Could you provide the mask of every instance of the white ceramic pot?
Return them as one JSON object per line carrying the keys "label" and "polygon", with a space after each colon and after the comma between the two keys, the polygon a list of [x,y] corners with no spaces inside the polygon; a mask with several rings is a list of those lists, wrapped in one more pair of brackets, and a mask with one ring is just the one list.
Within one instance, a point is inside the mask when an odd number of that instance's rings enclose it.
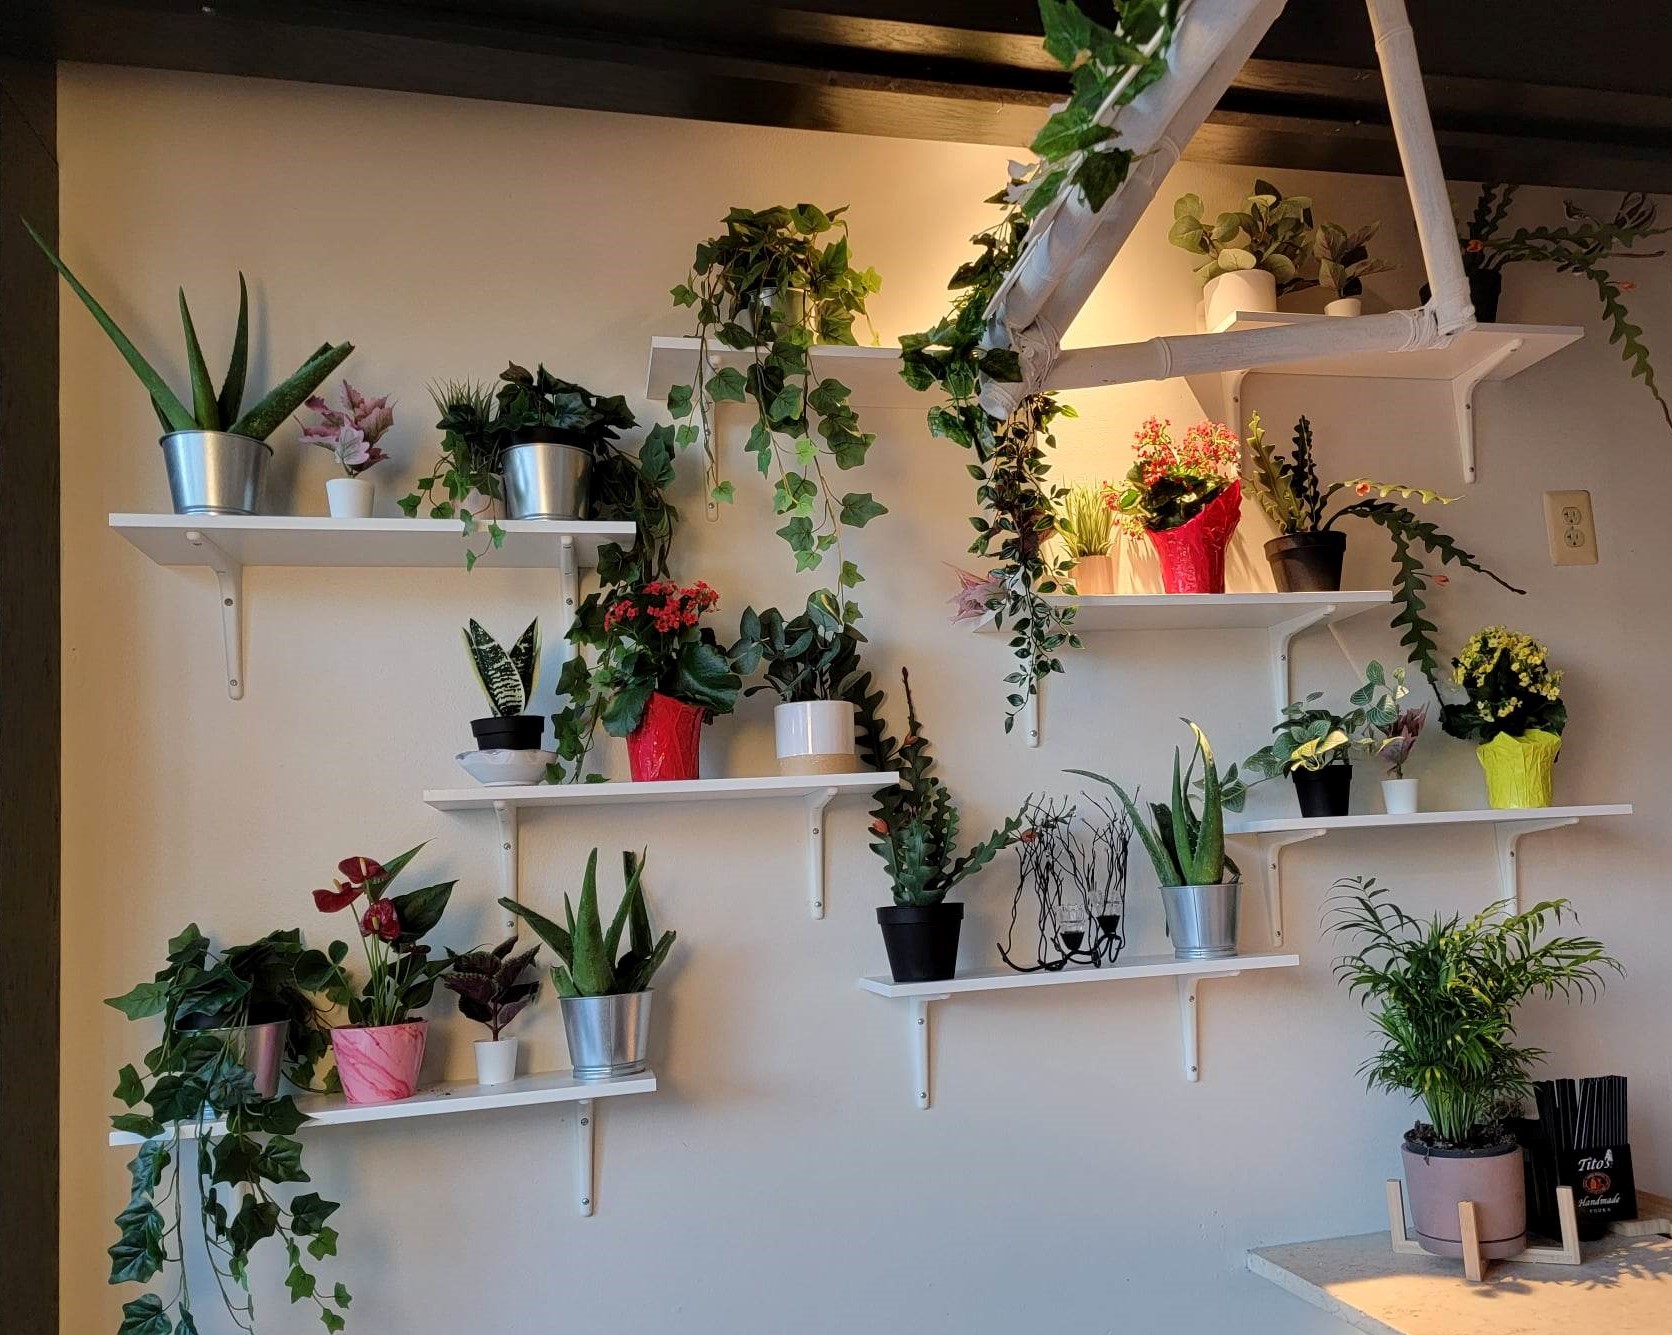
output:
{"label": "white ceramic pot", "polygon": [[330,516],[338,518],[369,518],[372,514],[375,492],[375,481],[361,477],[342,477],[327,480],[325,485]]}
{"label": "white ceramic pot", "polygon": [[508,1083],[515,1079],[519,1041],[515,1036],[496,1040],[479,1040],[473,1044],[478,1083],[484,1087]]}
{"label": "white ceramic pot", "polygon": [[1327,303],[1324,308],[1324,313],[1330,316],[1355,317],[1362,314],[1362,300],[1358,297],[1341,297]]}
{"label": "white ceramic pot", "polygon": [[1383,780],[1381,784],[1385,811],[1388,815],[1403,814],[1414,814],[1419,810],[1418,797],[1419,780],[1410,778]]}
{"label": "white ceramic pot", "polygon": [[1237,311],[1275,312],[1277,308],[1276,279],[1269,271],[1255,269],[1229,272],[1210,280],[1203,289],[1204,313],[1204,328],[1212,333],[1230,322]]}
{"label": "white ceramic pot", "polygon": [[775,733],[779,772],[785,775],[800,775],[856,772],[859,768],[855,756],[855,705],[848,701],[809,701],[777,705],[774,713]]}

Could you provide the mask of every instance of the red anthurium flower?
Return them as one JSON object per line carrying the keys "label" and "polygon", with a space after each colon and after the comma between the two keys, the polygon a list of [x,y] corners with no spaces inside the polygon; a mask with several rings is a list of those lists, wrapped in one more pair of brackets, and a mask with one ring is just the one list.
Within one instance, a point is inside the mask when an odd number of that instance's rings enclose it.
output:
{"label": "red anthurium flower", "polygon": [[384,868],[376,860],[361,856],[346,859],[339,863],[339,871],[351,886],[363,887],[368,881],[383,877],[386,873]]}
{"label": "red anthurium flower", "polygon": [[363,936],[375,935],[385,941],[394,941],[400,934],[401,929],[398,915],[393,903],[388,900],[381,900],[370,904],[361,918],[360,927]]}
{"label": "red anthurium flower", "polygon": [[352,904],[359,896],[362,891],[337,880],[334,890],[316,889],[312,892],[315,904],[320,911],[328,913],[338,912]]}

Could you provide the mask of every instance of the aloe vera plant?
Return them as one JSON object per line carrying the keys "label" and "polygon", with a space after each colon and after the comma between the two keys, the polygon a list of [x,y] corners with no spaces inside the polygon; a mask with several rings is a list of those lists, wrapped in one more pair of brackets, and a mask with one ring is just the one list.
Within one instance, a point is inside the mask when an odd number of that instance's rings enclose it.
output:
{"label": "aloe vera plant", "polygon": [[294,413],[354,350],[352,343],[322,344],[296,372],[245,411],[243,407],[248,361],[248,294],[244,276],[240,273],[240,307],[226,374],[217,393],[182,288],[178,297],[191,385],[191,406],[187,406],[27,220],[24,228],[112,341],[147,391],[165,433],[180,431],[223,431],[263,441]]}
{"label": "aloe vera plant", "polygon": [[531,622],[508,651],[472,617],[462,634],[478,680],[496,717],[512,717],[523,712],[532,693],[541,647],[538,618]]}
{"label": "aloe vera plant", "polygon": [[[601,921],[596,884],[597,848],[589,854],[578,906],[572,906],[566,893],[564,900],[565,922],[564,927],[507,897],[499,899],[500,906],[526,922],[562,962],[550,971],[554,986],[561,998],[593,997],[631,994],[648,990],[652,979],[665,960],[678,934],[670,930],[654,939],[642,888],[643,854],[623,853],[624,894],[606,931]],[[618,955],[624,929],[628,935],[628,950]]]}

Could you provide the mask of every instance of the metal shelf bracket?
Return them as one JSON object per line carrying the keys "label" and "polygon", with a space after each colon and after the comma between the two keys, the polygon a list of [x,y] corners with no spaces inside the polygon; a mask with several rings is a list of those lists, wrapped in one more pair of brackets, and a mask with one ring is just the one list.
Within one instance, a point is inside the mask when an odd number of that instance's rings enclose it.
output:
{"label": "metal shelf bracket", "polygon": [[582,1217],[591,1217],[595,1212],[594,1156],[595,1152],[595,1101],[590,1099],[576,1101],[576,1189],[578,1212]]}
{"label": "metal shelf bracket", "polygon": [[[493,805],[499,832],[500,896],[520,903],[519,880],[519,817],[516,805],[503,801],[495,801]],[[504,929],[509,933],[516,933],[520,920],[506,909],[502,921]]]}
{"label": "metal shelf bracket", "polygon": [[1246,835],[1226,835],[1227,842],[1255,840],[1254,856],[1258,859],[1260,879],[1266,903],[1273,945],[1283,945],[1283,906],[1281,872],[1281,850],[1291,844],[1303,842],[1323,835],[1327,831],[1320,829]]}
{"label": "metal shelf bracket", "polygon": [[1294,638],[1303,631],[1331,617],[1336,611],[1336,605],[1329,604],[1316,606],[1303,614],[1268,629],[1267,633],[1276,710],[1280,714],[1292,699],[1290,680],[1290,647]]}
{"label": "metal shelf bracket", "polygon": [[809,900],[810,914],[813,919],[822,920],[825,915],[825,848],[824,823],[826,807],[839,794],[837,789],[827,788],[809,796],[806,800]]}
{"label": "metal shelf bracket", "polygon": [[1500,894],[1500,898],[1514,901],[1518,910],[1521,905],[1517,845],[1524,835],[1576,824],[1579,817],[1569,816],[1539,820],[1496,823],[1494,827]]}
{"label": "metal shelf bracket", "polygon": [[1200,1080],[1198,987],[1205,977],[1237,977],[1238,971],[1206,975],[1181,975],[1176,978],[1185,1078],[1189,1083],[1196,1083]]}
{"label": "metal shelf bracket", "polygon": [[931,1091],[930,1040],[930,1002],[946,1000],[948,993],[909,997],[908,1017],[911,1046],[914,1101],[918,1110],[927,1110],[932,1106]]}
{"label": "metal shelf bracket", "polygon": [[206,556],[218,582],[228,690],[229,697],[234,700],[242,699],[244,692],[243,656],[241,623],[243,567],[241,563],[230,555],[199,530],[187,530],[184,535],[187,542]]}
{"label": "metal shelf bracket", "polygon": [[1477,481],[1477,464],[1473,397],[1477,386],[1501,364],[1521,348],[1524,340],[1511,339],[1478,362],[1451,382],[1451,392],[1464,482],[1471,483]]}

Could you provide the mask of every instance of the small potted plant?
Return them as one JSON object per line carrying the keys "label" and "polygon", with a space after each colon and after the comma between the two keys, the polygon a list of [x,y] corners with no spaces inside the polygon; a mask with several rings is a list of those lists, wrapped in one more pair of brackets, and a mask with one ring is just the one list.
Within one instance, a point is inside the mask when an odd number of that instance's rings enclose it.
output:
{"label": "small potted plant", "polygon": [[1225,551],[1240,519],[1241,486],[1236,474],[1242,445],[1234,432],[1222,424],[1204,421],[1189,428],[1180,443],[1173,440],[1168,421],[1149,417],[1136,434],[1135,461],[1115,501],[1120,523],[1128,537],[1146,536],[1159,557],[1164,590],[1175,594],[1224,593]]}
{"label": "small potted plant", "polygon": [[1568,714],[1561,697],[1562,670],[1550,667],[1546,647],[1526,634],[1491,625],[1472,635],[1452,662],[1452,682],[1466,694],[1465,702],[1442,705],[1441,723],[1447,734],[1477,743],[1476,753],[1486,777],[1489,805],[1495,809],[1533,808],[1552,805],[1553,772]]}
{"label": "small potted plant", "polygon": [[770,688],[782,701],[773,710],[778,772],[785,775],[849,773],[857,771],[854,688],[860,676],[859,644],[865,639],[852,625],[844,625],[835,593],[820,589],[809,596],[803,613],[787,621],[779,610],[771,607],[760,613],[748,608],[741,619],[740,641],[757,647],[766,682],[747,688],[746,695]]}
{"label": "small potted plant", "polygon": [[899,785],[877,791],[870,829],[876,840],[869,847],[883,862],[891,884],[893,904],[875,910],[895,982],[935,981],[954,977],[964,904],[945,900],[948,893],[1021,837],[1022,818],[1014,815],[960,855],[957,850],[960,817],[943,782],[933,772],[935,764],[915,708],[907,671],[901,670],[907,710],[907,735],[901,743],[888,736],[880,714],[881,692],[864,696],[861,702],[866,760],[879,772],[899,771]]}
{"label": "small potted plant", "polygon": [[1400,710],[1388,726],[1376,729],[1380,739],[1380,758],[1388,766],[1388,776],[1380,782],[1386,814],[1413,814],[1419,810],[1419,779],[1406,777],[1404,769],[1426,722],[1428,710],[1425,705],[1419,708]]}
{"label": "small potted plant", "polygon": [[1469,1200],[1476,1206],[1482,1255],[1491,1259],[1513,1256],[1525,1246],[1526,1220],[1522,1151],[1505,1123],[1531,1093],[1531,1073],[1543,1052],[1517,1043],[1516,1011],[1531,996],[1580,1000],[1604,986],[1603,970],[1624,971],[1596,939],[1544,935],[1570,912],[1566,900],[1548,901],[1516,914],[1512,900],[1494,904],[1465,921],[1458,915],[1421,922],[1398,907],[1372,878],[1339,881],[1329,925],[1352,949],[1335,966],[1336,975],[1372,1012],[1382,1047],[1360,1067],[1370,1088],[1405,1093],[1422,1103],[1425,1115],[1404,1137],[1402,1155],[1415,1236],[1425,1250],[1442,1257],[1462,1255],[1458,1205]]}
{"label": "small potted plant", "polygon": [[[1120,784],[1096,772],[1074,769],[1068,772],[1100,782],[1114,789],[1151,858],[1162,894],[1168,934],[1177,960],[1201,960],[1234,957],[1237,953],[1241,873],[1224,852],[1224,783],[1234,782],[1234,770],[1222,779],[1209,740],[1198,725],[1186,719],[1196,741],[1189,766],[1184,768],[1178,748],[1175,752],[1170,804],[1151,803],[1148,820]],[[1200,812],[1193,796],[1197,761],[1202,763]]]}
{"label": "small potted plant", "polygon": [[449,951],[443,985],[458,995],[458,1008],[465,1017],[487,1027],[491,1038],[473,1042],[478,1084],[486,1086],[505,1084],[516,1078],[518,1038],[501,1036],[505,1027],[533,1001],[539,992],[539,980],[523,980],[538,954],[538,946],[513,955],[518,940],[515,934],[490,950],[481,948],[461,955]]}
{"label": "small potted plant", "polygon": [[436,427],[443,432],[440,454],[424,476],[418,477],[414,491],[397,502],[405,517],[416,518],[422,508],[430,519],[457,519],[467,540],[484,535],[486,546],[467,545],[465,552],[465,566],[471,570],[481,555],[502,545],[504,533],[495,516],[503,490],[500,474],[501,436],[496,427],[496,401],[490,389],[476,380],[445,381],[430,386],[429,392],[440,416]]}
{"label": "small potted plant", "polygon": [[1204,202],[1195,194],[1182,195],[1174,204],[1174,222],[1168,237],[1173,244],[1207,258],[1195,271],[1203,287],[1203,324],[1210,332],[1228,323],[1238,311],[1275,312],[1279,296],[1316,286],[1315,233],[1310,199],[1298,196],[1285,198],[1274,185],[1259,179],[1240,210],[1220,214],[1214,223],[1203,221]]}
{"label": "small potted plant", "polygon": [[393,882],[424,845],[420,845],[383,864],[364,856],[344,859],[331,889],[316,889],[312,895],[319,911],[333,914],[366,902],[357,922],[367,969],[366,983],[356,992],[342,967],[350,948],[342,941],[333,942],[326,952],[308,951],[297,966],[298,981],[346,1011],[348,1024],[332,1028],[330,1038],[342,1091],[350,1103],[387,1102],[411,1097],[416,1091],[426,1043],[428,1021],[413,1016],[428,1003],[448,962],[434,959],[422,940],[439,922],[456,882],[442,882],[399,895],[387,894]]}
{"label": "small potted plant", "polygon": [[[653,978],[666,959],[678,934],[667,930],[658,939],[653,933],[642,887],[644,856],[623,853],[624,893],[607,931],[603,928],[596,887],[597,848],[590,852],[577,907],[564,897],[566,928],[505,897],[499,905],[528,923],[560,960],[550,973],[558,995],[574,1077],[586,1081],[638,1074],[647,1066]],[[624,931],[628,938],[627,950],[617,954]]]}
{"label": "small potted plant", "polygon": [[600,396],[582,386],[554,377],[541,364],[534,373],[512,362],[500,376],[495,427],[503,440],[500,456],[508,518],[517,519],[578,520],[589,516],[590,473],[600,444],[616,440],[619,430],[636,424],[623,396]]}
{"label": "small potted plant", "polygon": [[304,405],[319,417],[315,424],[303,426],[301,440],[330,450],[345,473],[345,477],[326,480],[329,515],[343,518],[366,518],[372,515],[376,484],[362,474],[389,457],[376,444],[393,424],[393,411],[387,397],[369,398],[359,393],[346,379],[342,385],[343,409],[332,409],[322,396],[309,397]]}
{"label": "small potted plant", "polygon": [[1115,559],[1111,552],[1116,536],[1115,516],[1109,483],[1080,483],[1064,488],[1053,502],[1055,535],[1071,568],[1068,577],[1079,596],[1113,595],[1116,591]]}
{"label": "small potted plant", "polygon": [[227,373],[216,391],[182,289],[179,303],[191,389],[191,407],[186,405],[27,221],[26,230],[115,345],[148,394],[164,431],[161,441],[174,510],[178,514],[252,515],[257,512],[267,463],[273,451],[266,441],[354,350],[351,343],[321,345],[299,368],[247,410],[243,406],[249,357],[248,294],[240,273],[240,308]]}
{"label": "small potted plant", "polygon": [[1325,306],[1325,314],[1335,316],[1356,316],[1362,313],[1362,277],[1392,270],[1397,267],[1391,260],[1369,257],[1367,246],[1379,229],[1379,222],[1372,222],[1350,234],[1342,227],[1333,223],[1322,223],[1317,230],[1315,248],[1320,286],[1337,294]]}
{"label": "small potted plant", "polygon": [[541,749],[545,721],[542,716],[526,712],[537,674],[541,648],[538,618],[530,622],[508,652],[474,618],[462,632],[475,676],[493,712],[489,716],[472,720],[470,726],[480,749],[457,756],[461,765],[479,781],[491,786],[524,784],[537,782],[553,755]]}

